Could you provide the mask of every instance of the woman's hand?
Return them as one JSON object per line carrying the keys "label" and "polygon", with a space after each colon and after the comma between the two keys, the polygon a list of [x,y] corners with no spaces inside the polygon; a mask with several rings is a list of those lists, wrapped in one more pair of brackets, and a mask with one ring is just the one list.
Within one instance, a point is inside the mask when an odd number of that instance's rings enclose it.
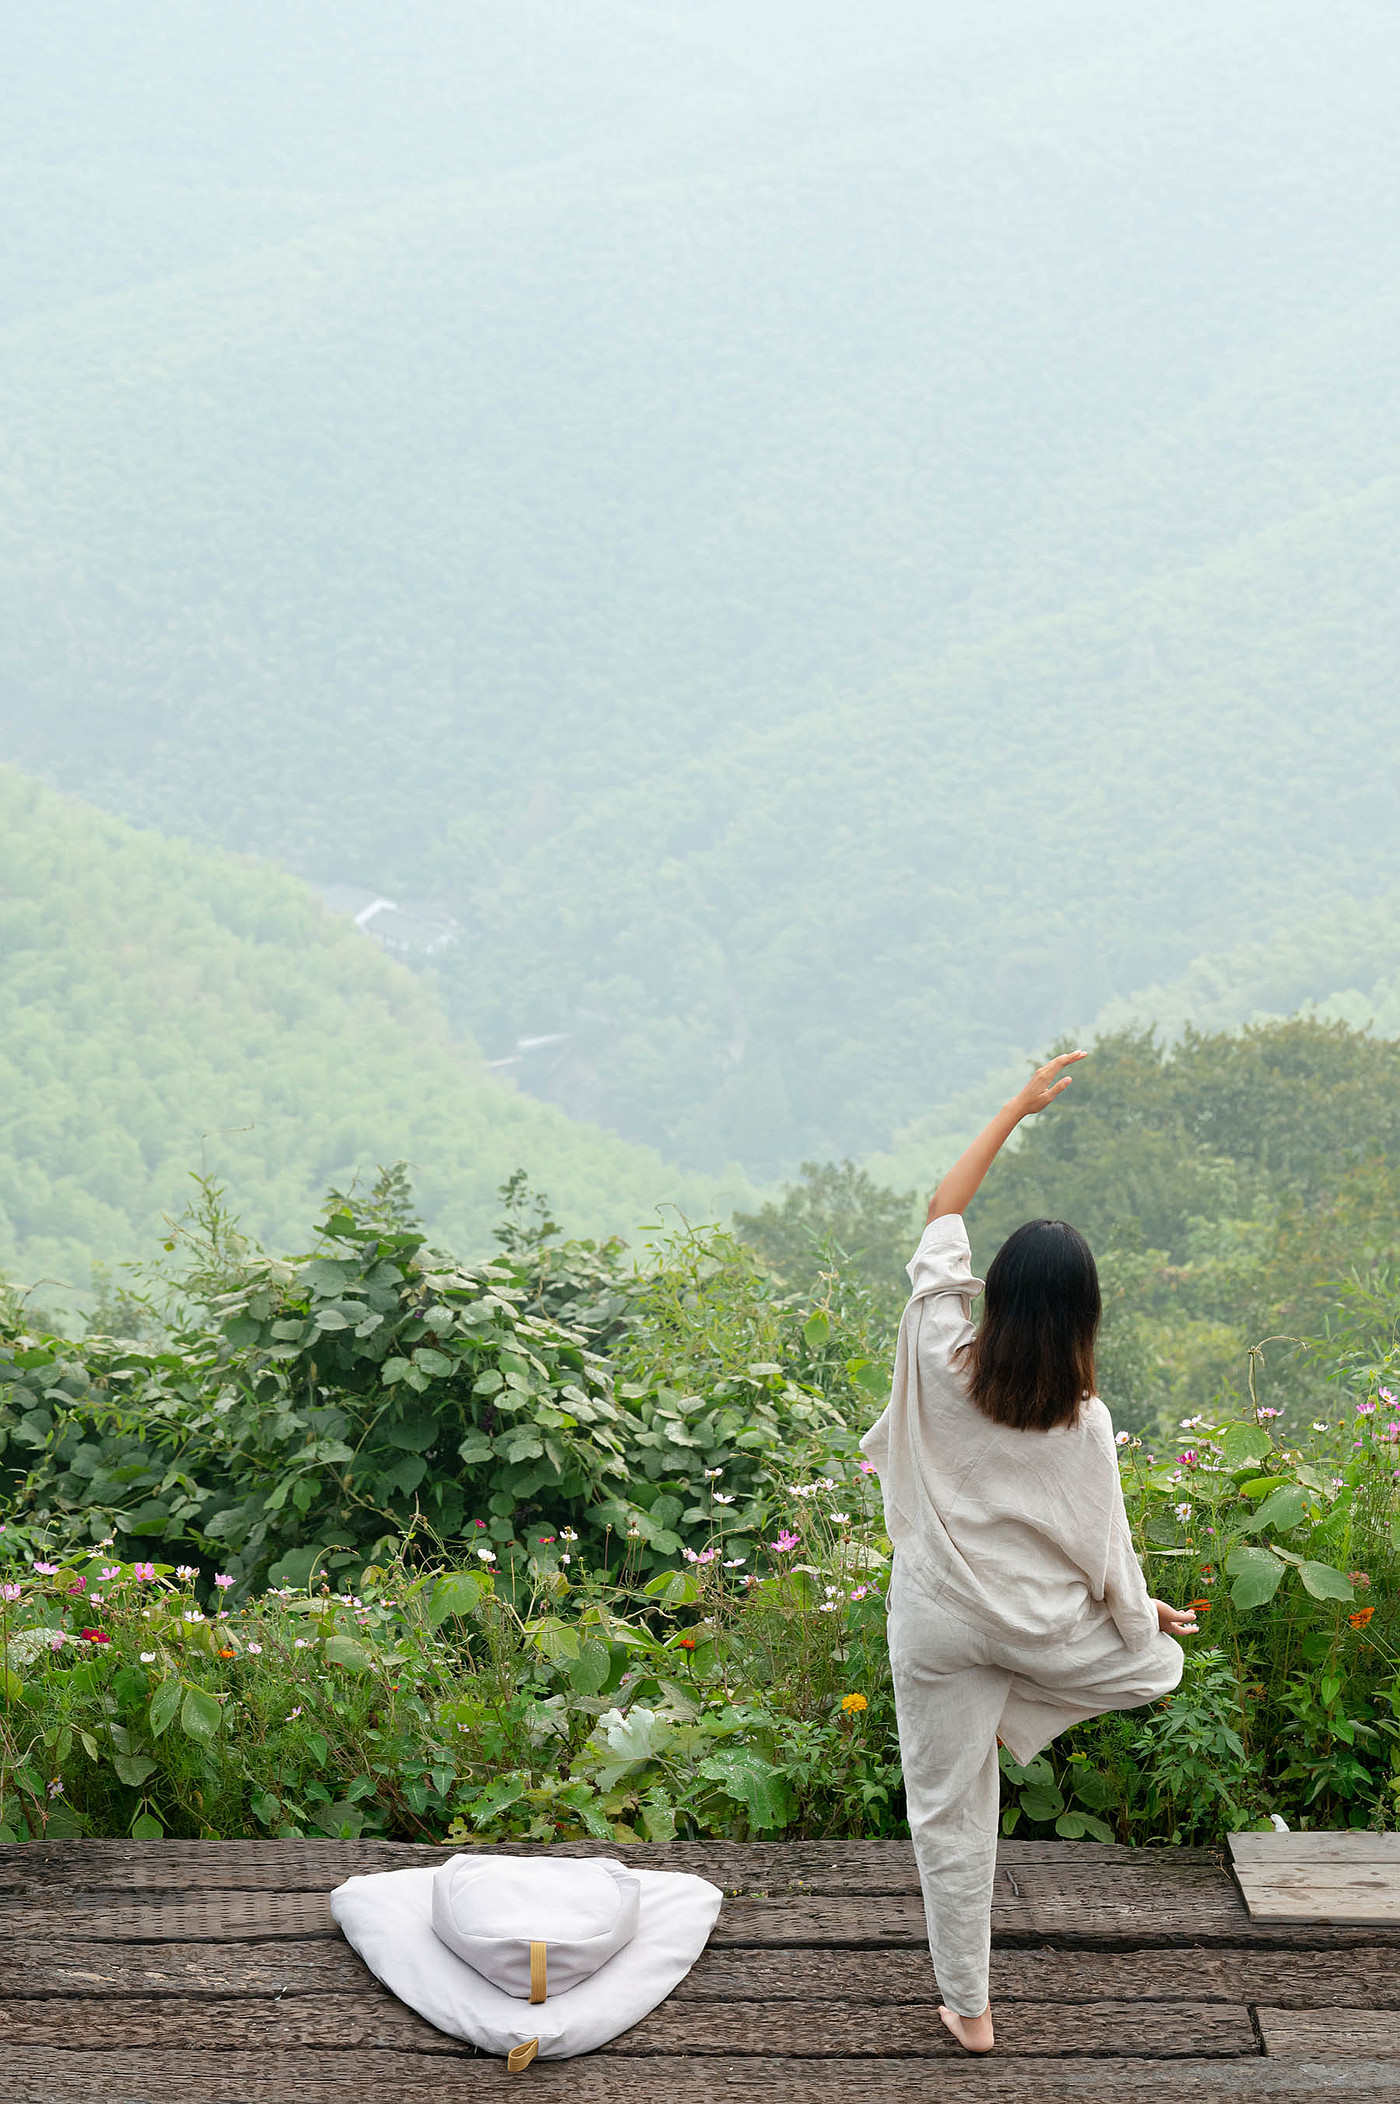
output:
{"label": "woman's hand", "polygon": [[1064,1070],[1088,1056],[1087,1051],[1077,1050],[1058,1055],[1035,1072],[1012,1102],[1019,1118],[1036,1115],[1071,1085],[1072,1076]]}
{"label": "woman's hand", "polygon": [[1156,1610],[1160,1632],[1175,1637],[1190,1636],[1199,1632],[1193,1609],[1177,1610],[1161,1600],[1153,1600],[1152,1604]]}
{"label": "woman's hand", "polygon": [[1070,1085],[1071,1077],[1062,1070],[1088,1056],[1084,1050],[1061,1054],[1038,1070],[1016,1096],[1006,1103],[943,1178],[928,1207],[927,1220],[965,1212],[999,1150],[1023,1118],[1041,1111]]}

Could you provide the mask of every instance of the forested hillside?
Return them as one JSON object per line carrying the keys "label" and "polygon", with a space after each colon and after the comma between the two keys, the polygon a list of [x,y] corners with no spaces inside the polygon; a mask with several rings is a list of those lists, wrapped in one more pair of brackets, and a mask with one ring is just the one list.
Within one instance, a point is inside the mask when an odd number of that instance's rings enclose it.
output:
{"label": "forested hillside", "polygon": [[201,1165],[223,1180],[247,1232],[279,1244],[304,1245],[325,1184],[373,1176],[377,1164],[407,1156],[427,1214],[466,1249],[489,1249],[499,1185],[520,1165],[550,1192],[560,1216],[591,1232],[630,1231],[662,1202],[678,1199],[703,1212],[713,1201],[708,1187],[672,1172],[657,1157],[530,1100],[487,1074],[474,1047],[454,1044],[426,990],[289,878],[251,863],[137,833],[0,768],[0,1275],[36,1290],[36,1306],[59,1308],[90,1288],[89,1264],[152,1254],[162,1237],[162,1216],[184,1212]]}
{"label": "forested hillside", "polygon": [[[424,2],[390,28],[367,6],[225,11],[148,0],[117,15],[78,0],[16,25],[0,156],[13,183],[0,352],[8,537],[0,579],[0,714],[12,754],[122,815],[275,859],[306,876],[442,898],[464,931],[435,967],[451,1019],[497,1057],[532,1032],[570,1035],[559,1100],[683,1161],[777,1173],[805,1156],[868,1151],[1023,1048],[1243,944],[1284,945],[1307,918],[1360,912],[1395,885],[1397,326],[1393,137],[1400,17],[1360,1],[1185,0],[1163,11],[1095,3],[643,6]],[[1348,983],[1325,960],[1291,972],[1290,1006]]]}

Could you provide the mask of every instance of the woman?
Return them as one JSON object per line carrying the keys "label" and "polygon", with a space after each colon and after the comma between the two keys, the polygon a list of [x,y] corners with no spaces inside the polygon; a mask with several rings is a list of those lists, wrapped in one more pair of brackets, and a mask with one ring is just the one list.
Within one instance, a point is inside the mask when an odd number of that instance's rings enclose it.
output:
{"label": "woman", "polygon": [[1102,1306],[1094,1258],[1080,1234],[1061,1221],[1032,1221],[1010,1236],[989,1267],[981,1327],[970,1322],[970,1300],[984,1288],[972,1274],[963,1214],[999,1150],[1022,1118],[1039,1113],[1069,1086],[1077,1051],[1054,1058],[1004,1107],[941,1181],[909,1271],[913,1291],[901,1324],[891,1402],[861,1445],[878,1470],[894,1557],[888,1636],[907,1803],[945,2025],[968,2050],[983,2053],[995,2043],[987,1987],[999,1803],[998,1740],[1024,1765],[1059,1733],[1089,1716],[1151,1703],[1177,1687],[1183,1666],[1177,1636],[1195,1633],[1195,1619],[1149,1597],[1127,1525],[1110,1413],[1095,1394],[1094,1343]]}

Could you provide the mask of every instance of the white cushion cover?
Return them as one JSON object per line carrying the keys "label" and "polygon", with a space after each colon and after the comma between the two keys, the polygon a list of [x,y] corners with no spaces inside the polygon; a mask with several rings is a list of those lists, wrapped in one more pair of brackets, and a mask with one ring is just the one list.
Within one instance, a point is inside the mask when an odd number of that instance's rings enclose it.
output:
{"label": "white cushion cover", "polygon": [[[674,1989],[702,1952],[722,1904],[722,1891],[702,1878],[680,1873],[627,1869],[638,1885],[638,1920],[633,1938],[581,1983],[534,2006],[502,1990],[440,1941],[433,1928],[434,1868],[425,1867],[350,1878],[331,1894],[331,1910],[344,1935],[378,1979],[437,2028],[498,2056],[537,2036],[540,2058],[562,2058],[593,2050],[634,2025]],[[515,1859],[458,1857],[450,1863],[539,1861],[565,1870],[578,1858]]]}
{"label": "white cushion cover", "polygon": [[440,1941],[506,1993],[526,2000],[531,1992],[531,1942],[541,1941],[546,1947],[548,1996],[576,1988],[633,1938],[639,1916],[640,1889],[634,1876],[613,1859],[510,1858],[458,1855],[434,1871],[432,1925]]}

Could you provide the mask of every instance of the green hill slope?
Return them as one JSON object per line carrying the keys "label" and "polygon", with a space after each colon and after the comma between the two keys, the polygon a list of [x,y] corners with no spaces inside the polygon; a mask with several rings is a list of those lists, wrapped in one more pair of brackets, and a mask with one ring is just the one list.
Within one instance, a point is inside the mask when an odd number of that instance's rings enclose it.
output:
{"label": "green hill slope", "polygon": [[[251,41],[149,0],[114,43],[98,24],[82,70],[32,26],[9,322],[0,332],[8,534],[0,581],[0,718],[17,757],[117,812],[332,877],[443,897],[469,931],[441,968],[453,1021],[498,1056],[520,1035],[569,1029],[591,1071],[577,1098],[616,1130],[697,1166],[739,1155],[761,1175],[809,1155],[868,1150],[1023,1046],[1193,963],[1400,883],[1390,806],[1397,758],[1397,308],[1390,263],[1400,229],[1390,143],[1400,21],[1365,4],[1195,0],[1158,12],[1097,4],[828,7],[599,6],[585,36],[568,8],[423,7],[399,49],[365,10],[307,6],[288,44],[260,9]],[[140,112],[180,111],[153,153]],[[258,71],[259,35],[286,64]]]}
{"label": "green hill slope", "polygon": [[246,1228],[268,1243],[301,1246],[324,1188],[405,1156],[432,1228],[468,1247],[488,1248],[499,1183],[519,1164],[581,1231],[629,1230],[667,1199],[708,1211],[713,1193],[648,1153],[520,1095],[485,1072],[473,1047],[454,1045],[427,990],[344,922],[334,921],[296,880],[258,866],[137,832],[0,769],[0,1271],[27,1284],[45,1277],[72,1294],[87,1289],[89,1261],[150,1256],[163,1214],[183,1211],[200,1160],[225,1181]]}

